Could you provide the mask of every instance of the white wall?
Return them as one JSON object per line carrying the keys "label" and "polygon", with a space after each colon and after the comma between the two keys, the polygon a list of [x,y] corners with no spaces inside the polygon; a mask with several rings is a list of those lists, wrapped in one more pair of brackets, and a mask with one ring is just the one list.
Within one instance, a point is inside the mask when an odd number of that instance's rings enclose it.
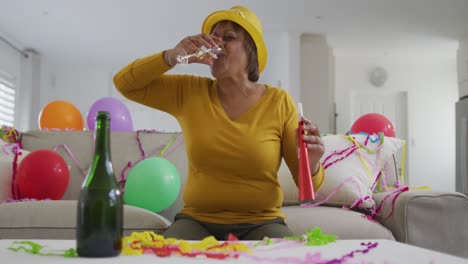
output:
{"label": "white wall", "polygon": [[316,34],[302,34],[300,40],[301,45],[300,67],[301,102],[303,103],[304,116],[309,119],[317,125],[322,133],[334,133],[334,104],[335,100],[334,95],[334,68],[334,61],[333,52],[329,45],[325,36]]}
{"label": "white wall", "polygon": [[[65,64],[58,64],[43,58],[41,65],[41,83],[40,87],[41,91],[40,104],[39,108],[42,109],[49,103],[55,100],[65,100],[76,106],[81,112],[86,123],[86,114],[92,103],[96,100],[104,96],[108,96],[110,75],[111,68],[107,65],[99,65]],[[38,129],[38,123],[30,129]],[[36,113],[36,121],[39,114],[40,113]]]}
{"label": "white wall", "polygon": [[289,67],[290,69],[289,53],[288,53],[290,44],[289,41],[289,34],[286,32],[265,32],[264,37],[265,42],[267,46],[268,52],[268,60],[267,65],[264,70],[260,76],[259,83],[268,83],[274,86],[280,87],[290,92],[292,91],[290,80]]}
{"label": "white wall", "polygon": [[20,54],[12,48],[6,44],[4,42],[0,41],[0,74],[4,74],[2,76],[16,80],[16,79],[20,74]]}
{"label": "white wall", "polygon": [[[447,55],[421,54],[417,55],[399,54],[375,55],[369,54],[335,53],[335,96],[339,115],[337,121],[337,133],[345,133],[351,125],[349,118],[349,93],[351,89],[372,89],[367,80],[368,69],[376,65],[383,66],[388,70],[389,76],[387,84],[381,88],[408,92],[409,113],[408,166],[411,186],[429,185],[436,189],[451,191],[455,190],[454,184],[455,180],[455,129],[454,104],[457,100],[457,85],[455,51]],[[112,77],[116,70],[125,65],[127,61],[87,65],[68,63],[62,64],[42,58],[41,67],[41,91],[40,102],[41,108],[50,101],[58,99],[69,100],[81,110],[84,118],[91,104],[100,97],[115,95],[112,82]],[[261,79],[274,85],[280,84],[292,94],[294,99],[300,100],[299,64],[300,34],[292,33],[265,33],[270,53],[269,63]],[[130,106],[136,129],[178,130],[178,125],[171,117],[152,110],[148,112],[144,107]],[[194,68],[195,73],[210,74],[206,69]],[[183,67],[175,71],[186,71]]]}
{"label": "white wall", "polygon": [[19,131],[25,131],[37,125],[37,114],[40,110],[40,101],[41,95],[40,86],[41,78],[40,74],[41,62],[41,56],[34,51],[30,50],[31,51],[26,51],[27,57],[21,56],[21,87],[18,91],[17,98],[17,108],[19,111],[17,117],[16,125]]}
{"label": "white wall", "polygon": [[[391,54],[383,55],[361,54],[335,54],[336,60],[336,99],[338,116],[337,121],[337,133],[344,133],[349,130],[352,124],[349,116],[350,108],[349,99],[351,90],[380,89],[408,92],[408,105],[409,135],[407,143],[409,185],[414,186],[428,185],[435,189],[450,191],[455,191],[455,103],[458,99],[455,51],[442,54]],[[368,73],[371,67],[379,65],[387,68],[389,78],[386,84],[380,88],[373,88],[367,80]]]}
{"label": "white wall", "polygon": [[[86,115],[93,102],[102,97],[111,96],[121,99],[128,107],[131,113],[134,123],[134,129],[154,129],[162,131],[180,131],[180,127],[175,119],[171,116],[167,114],[129,101],[120,96],[116,91],[112,81],[113,75],[122,67],[138,57],[133,57],[125,61],[107,61],[103,63],[93,63],[92,59],[88,65],[81,62],[60,62],[48,60],[44,58],[41,65],[41,88],[40,109],[53,100],[66,100],[75,105],[81,112],[86,123]],[[287,33],[281,32],[272,32],[270,33],[265,33],[265,40],[269,51],[270,51],[268,64],[261,76],[259,81],[271,84],[275,86],[281,86],[288,91],[289,85],[289,64],[287,51],[289,50],[289,37]],[[177,65],[171,72],[178,73],[195,74],[205,76],[211,76],[209,69],[206,65]],[[38,129],[37,125],[31,129]],[[159,51],[156,47],[154,52]]]}

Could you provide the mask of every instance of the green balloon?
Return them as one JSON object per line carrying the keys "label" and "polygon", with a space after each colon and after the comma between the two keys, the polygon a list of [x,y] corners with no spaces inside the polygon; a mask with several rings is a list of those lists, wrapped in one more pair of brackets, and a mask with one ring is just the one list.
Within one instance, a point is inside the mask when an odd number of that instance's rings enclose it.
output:
{"label": "green balloon", "polygon": [[166,159],[157,157],[151,157],[143,160],[136,164],[130,171],[125,184],[124,199],[124,203],[130,205],[146,209],[156,213],[160,212],[172,205],[177,198],[180,191],[180,177],[176,168],[171,162]]}

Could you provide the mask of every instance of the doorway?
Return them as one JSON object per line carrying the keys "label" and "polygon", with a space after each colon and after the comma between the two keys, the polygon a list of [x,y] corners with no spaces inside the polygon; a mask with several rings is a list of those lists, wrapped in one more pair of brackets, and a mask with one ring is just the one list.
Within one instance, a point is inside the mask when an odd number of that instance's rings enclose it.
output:
{"label": "doorway", "polygon": [[[361,116],[367,113],[376,113],[381,114],[388,118],[395,128],[395,137],[406,141],[405,169],[404,173],[405,177],[405,185],[409,185],[408,168],[409,163],[408,160],[409,155],[408,140],[408,96],[406,91],[387,91],[365,90],[357,90],[351,91],[350,98],[350,124],[352,124]],[[401,167],[402,151],[399,151],[395,159],[397,165],[397,169],[400,176],[401,176],[402,165]]]}

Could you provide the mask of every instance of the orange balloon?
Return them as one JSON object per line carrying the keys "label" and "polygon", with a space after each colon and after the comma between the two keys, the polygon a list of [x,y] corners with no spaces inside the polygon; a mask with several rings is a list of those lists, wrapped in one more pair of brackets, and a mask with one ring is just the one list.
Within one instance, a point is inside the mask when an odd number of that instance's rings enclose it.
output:
{"label": "orange balloon", "polygon": [[62,100],[57,100],[51,102],[44,107],[39,116],[39,128],[42,130],[83,130],[84,126],[84,122],[83,118],[79,109],[72,104],[66,101]]}

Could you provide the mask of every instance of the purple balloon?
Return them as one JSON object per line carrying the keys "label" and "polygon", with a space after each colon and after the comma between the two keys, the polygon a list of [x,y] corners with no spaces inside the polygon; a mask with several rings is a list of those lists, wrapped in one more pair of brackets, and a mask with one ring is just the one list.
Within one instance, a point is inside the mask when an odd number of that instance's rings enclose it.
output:
{"label": "purple balloon", "polygon": [[104,97],[99,99],[93,103],[87,115],[87,123],[89,130],[94,130],[97,112],[101,111],[105,111],[109,112],[110,116],[110,131],[133,131],[133,124],[131,116],[129,111],[125,104],[116,98],[110,97]]}

